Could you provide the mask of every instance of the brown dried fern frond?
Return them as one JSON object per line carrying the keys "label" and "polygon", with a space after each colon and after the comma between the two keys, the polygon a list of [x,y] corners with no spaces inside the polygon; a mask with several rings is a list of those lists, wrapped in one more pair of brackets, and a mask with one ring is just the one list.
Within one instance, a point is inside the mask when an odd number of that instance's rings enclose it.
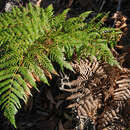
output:
{"label": "brown dried fern frond", "polygon": [[[75,61],[72,63],[72,66],[76,73],[79,73],[79,76],[74,80],[66,82],[62,82],[62,86],[60,89],[66,92],[71,92],[70,96],[67,97],[66,100],[71,100],[72,102],[71,104],[66,107],[69,108],[74,108],[77,115],[79,119],[79,127],[78,127],[80,130],[84,128],[83,126],[85,125],[85,119],[88,120],[88,118],[93,121],[94,124],[95,122],[95,121],[97,113],[97,108],[98,110],[101,106],[101,102],[102,94],[98,91],[100,91],[100,87],[97,85],[101,85],[101,80],[106,77],[106,76],[103,69],[95,57],[91,62],[90,59],[81,60],[80,62]],[[95,92],[93,91],[95,87],[98,90]],[[64,86],[69,86],[69,88],[64,88]],[[100,98],[97,98],[98,97]],[[87,116],[87,119],[86,118]]]}
{"label": "brown dried fern frond", "polygon": [[114,92],[113,99],[115,103],[116,103],[120,110],[124,110],[122,109],[124,108],[127,101],[128,100],[130,99],[130,77],[127,73],[127,75],[122,74],[120,77],[121,78],[116,81],[116,86],[117,84],[118,88],[114,90]]}
{"label": "brown dried fern frond", "polygon": [[[104,69],[107,75],[109,81],[108,83],[110,84],[107,84],[109,89],[108,89],[107,93],[109,93],[109,97],[103,102],[105,106],[103,110],[101,116],[100,114],[97,120],[98,124],[98,129],[111,130],[125,130],[125,125],[122,113],[125,108],[126,103],[129,98],[130,100],[130,81],[129,72],[127,72],[123,70],[117,69],[119,68],[108,66],[110,65],[106,65],[105,64]],[[120,122],[118,125],[117,122]],[[110,90],[112,91],[109,91]]]}
{"label": "brown dried fern frond", "polygon": [[126,130],[125,124],[123,119],[121,117],[120,120],[116,120],[109,125],[105,128],[102,129],[104,130]]}
{"label": "brown dried fern frond", "polygon": [[70,82],[66,82],[62,83],[62,85],[73,86],[80,86],[84,81],[87,82],[85,81],[91,79],[95,76],[93,75],[96,75],[100,77],[105,76],[105,75],[102,68],[98,62],[97,61],[95,57],[94,58],[91,62],[90,59],[80,60],[80,62],[76,61],[75,61],[72,63],[71,64],[76,73],[79,73],[79,75],[77,79]]}
{"label": "brown dried fern frond", "polygon": [[87,125],[88,120],[91,120],[94,126],[97,130],[123,130],[126,126],[124,118],[122,114],[122,113],[125,108],[127,100],[130,99],[130,72],[125,69],[120,69],[117,67],[113,67],[108,64],[104,63],[99,63],[95,57],[92,61],[88,58],[89,59],[82,60],[79,62],[75,61],[71,63],[75,71],[74,75],[78,75],[76,79],[74,79],[70,80],[70,77],[68,77],[68,81],[64,82],[62,82],[61,86],[63,87],[59,88],[65,92],[69,93],[69,95],[66,99],[66,101],[70,101],[70,104],[66,107],[70,109],[77,115],[79,123],[76,128],[76,130],[85,130],[86,127],[88,127],[88,123]]}
{"label": "brown dried fern frond", "polygon": [[[115,12],[112,18],[113,20],[114,18],[114,24],[116,28],[120,29],[123,33],[121,34],[119,39],[118,40],[119,42],[121,38],[126,35],[126,34],[128,30],[128,26],[126,22],[127,22],[127,17],[123,15],[121,11],[116,11],[116,14]],[[117,45],[117,47],[118,47],[118,46]]]}
{"label": "brown dried fern frond", "polygon": [[119,110],[112,107],[106,106],[106,107],[103,112],[98,118],[97,123],[98,121],[97,125],[98,123],[98,129],[103,129],[107,127],[108,126],[112,125],[115,121],[116,120],[120,120],[120,116],[118,114],[119,111],[117,111]]}

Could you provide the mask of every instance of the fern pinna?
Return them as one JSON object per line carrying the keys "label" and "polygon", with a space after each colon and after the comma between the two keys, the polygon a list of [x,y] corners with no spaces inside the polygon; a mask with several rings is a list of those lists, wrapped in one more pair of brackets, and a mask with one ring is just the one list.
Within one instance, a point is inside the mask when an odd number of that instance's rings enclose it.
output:
{"label": "fern pinna", "polygon": [[18,7],[13,8],[11,12],[0,14],[0,101],[1,109],[6,117],[9,119],[12,124],[16,127],[15,120],[15,115],[21,107],[20,103],[20,99],[26,103],[28,95],[31,95],[30,88],[34,87],[38,90],[37,86],[35,81],[42,81],[49,85],[46,74],[52,75],[50,73],[57,74],[54,67],[53,68],[52,62],[57,62],[60,66],[63,71],[64,66],[65,67],[72,70],[71,65],[67,61],[71,61],[75,53],[77,58],[81,56],[94,55],[98,57],[98,59],[102,59],[112,64],[117,64],[117,63],[108,47],[108,43],[111,47],[118,37],[120,32],[114,29],[110,28],[103,27],[102,17],[104,17],[103,13],[98,15],[88,23],[84,22],[85,18],[92,12],[86,12],[82,14],[78,17],[71,18],[66,21],[66,15],[68,10],[66,10],[61,14],[57,16],[53,16],[53,7],[51,6],[45,9],[38,7],[32,6],[30,3],[27,7],[17,8]]}

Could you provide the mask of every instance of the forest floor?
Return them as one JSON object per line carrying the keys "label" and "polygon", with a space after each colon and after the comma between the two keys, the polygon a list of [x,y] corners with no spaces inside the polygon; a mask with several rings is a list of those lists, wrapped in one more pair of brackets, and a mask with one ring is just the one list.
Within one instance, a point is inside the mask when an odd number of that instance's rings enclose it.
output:
{"label": "forest floor", "polygon": [[[51,86],[50,87],[42,84],[39,84],[40,93],[33,91],[34,96],[29,98],[29,101],[27,105],[23,105],[23,109],[20,110],[16,116],[16,122],[18,129],[16,130],[74,130],[73,125],[72,112],[71,114],[70,109],[66,109],[67,103],[64,99],[66,98],[66,96],[61,90],[60,92],[57,84],[59,83],[58,78],[54,76],[53,80],[51,81],[50,82]],[[122,62],[123,67],[128,68],[126,69],[130,70],[130,2],[129,0],[125,2],[127,3],[123,3],[121,9],[122,15],[126,17],[127,19],[126,23],[127,25],[128,30],[125,30],[125,33],[123,37],[119,42],[117,47],[114,49],[119,53],[119,57],[123,55],[124,55]],[[15,130],[15,128],[9,124],[5,118],[4,117],[0,117],[0,130]],[[116,11],[117,4],[113,5],[112,8],[110,4],[106,5],[105,5],[103,9],[101,10],[107,12],[107,11],[111,11],[111,15],[115,15],[113,14],[117,12]],[[128,102],[128,115],[127,128],[130,128],[130,99]],[[83,12],[85,10],[84,9],[73,6],[73,8],[77,8],[75,10]],[[87,130],[94,130],[94,128],[90,128]],[[79,13],[78,11],[77,14]]]}

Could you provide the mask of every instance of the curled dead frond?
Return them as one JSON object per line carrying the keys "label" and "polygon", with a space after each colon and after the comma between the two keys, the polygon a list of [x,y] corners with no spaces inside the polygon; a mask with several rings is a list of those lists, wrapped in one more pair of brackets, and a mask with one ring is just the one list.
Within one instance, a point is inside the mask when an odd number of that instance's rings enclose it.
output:
{"label": "curled dead frond", "polygon": [[[94,92],[93,90],[94,88],[98,88],[101,83],[101,79],[105,78],[106,76],[102,67],[101,67],[99,62],[98,62],[95,57],[91,62],[90,59],[81,60],[80,62],[75,61],[72,63],[71,63],[73,68],[75,71],[75,72],[79,73],[79,77],[78,75],[77,79],[71,81],[65,82],[62,83],[62,88],[60,89],[66,92],[71,92],[70,96],[67,97],[66,100],[71,100],[72,102],[71,104],[66,107],[69,108],[74,108],[75,110],[75,114],[76,112],[79,119],[79,126],[78,126],[80,130],[84,128],[86,123],[86,120],[90,119],[94,124],[97,114],[97,108],[98,110],[101,106],[101,95],[103,95],[99,92],[101,90],[97,89],[98,91]],[[69,86],[69,88],[64,88],[63,85],[65,86]],[[87,119],[85,118],[86,116],[87,118]],[[98,97],[100,98],[95,98]]]}
{"label": "curled dead frond", "polygon": [[78,75],[76,79],[70,80],[69,76],[67,81],[62,82],[62,85],[61,90],[65,92],[65,93],[69,93],[69,97],[66,97],[66,101],[70,101],[70,104],[66,107],[70,109],[72,109],[73,113],[75,113],[79,123],[78,123],[76,128],[81,130],[85,130],[86,126],[88,126],[87,121],[91,120],[93,124],[97,129],[98,130],[124,130],[126,124],[122,115],[122,111],[125,109],[126,103],[127,100],[130,99],[130,78],[129,71],[110,66],[109,64],[103,63],[102,64],[98,62],[95,57],[93,60],[88,59],[77,61],[73,61],[75,62],[71,63],[73,68],[75,71],[74,75]]}

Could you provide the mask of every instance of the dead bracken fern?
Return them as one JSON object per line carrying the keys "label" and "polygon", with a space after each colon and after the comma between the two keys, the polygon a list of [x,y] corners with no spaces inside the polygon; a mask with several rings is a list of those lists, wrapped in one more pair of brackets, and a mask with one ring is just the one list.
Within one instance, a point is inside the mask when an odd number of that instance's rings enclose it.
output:
{"label": "dead bracken fern", "polygon": [[[77,62],[73,62],[72,65],[76,73],[74,74],[78,73],[79,75],[77,78],[71,81],[65,82],[61,82],[62,86],[60,89],[66,92],[69,92],[70,94],[71,95],[66,98],[66,100],[71,100],[70,104],[66,107],[69,109],[71,108],[76,115],[77,115],[79,123],[77,124],[79,125],[74,128],[76,129],[85,130],[85,129],[87,125],[86,123],[88,119],[92,121],[95,127],[99,130],[103,129],[104,130],[124,130],[126,124],[121,113],[124,110],[125,106],[127,100],[130,99],[130,73],[119,69],[120,68],[114,67],[113,67],[105,63],[101,64],[95,58],[92,60],[87,59]],[[69,86],[69,88],[66,87]]]}

